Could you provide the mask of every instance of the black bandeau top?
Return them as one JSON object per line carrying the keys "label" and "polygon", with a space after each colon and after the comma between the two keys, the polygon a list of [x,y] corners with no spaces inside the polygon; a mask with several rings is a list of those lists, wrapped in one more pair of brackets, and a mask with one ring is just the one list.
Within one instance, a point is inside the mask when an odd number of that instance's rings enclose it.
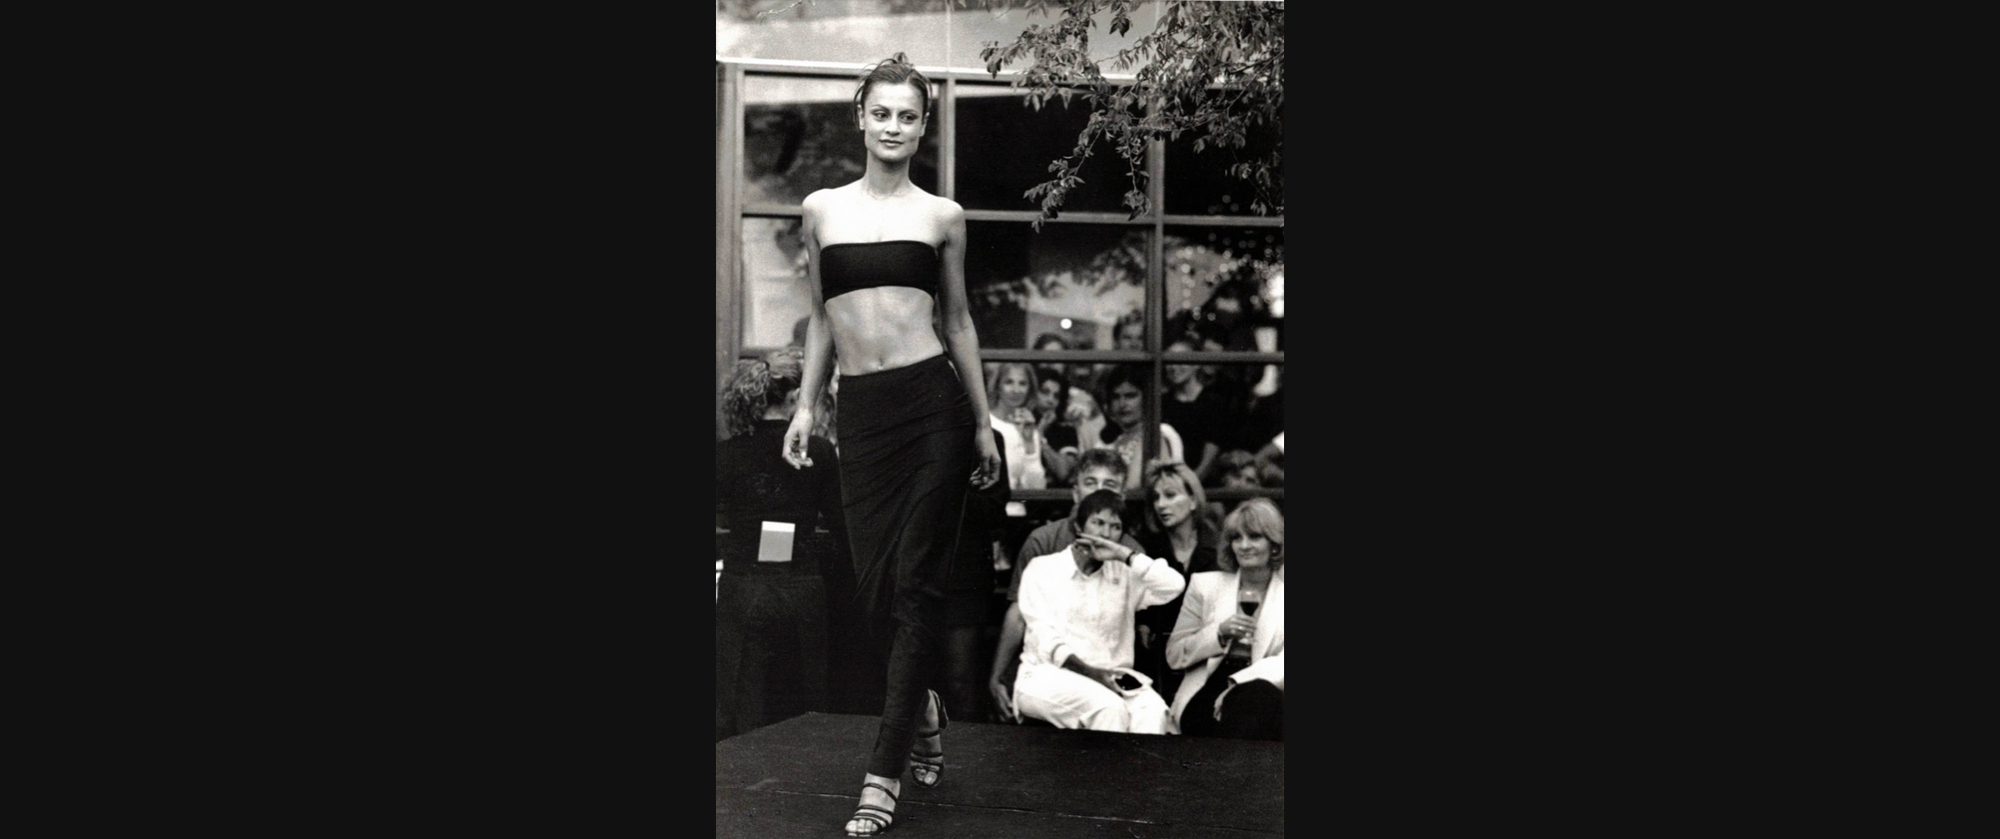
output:
{"label": "black bandeau top", "polygon": [[893,240],[884,242],[831,244],[821,247],[819,269],[823,298],[829,300],[841,294],[859,289],[886,286],[905,286],[920,289],[936,298],[939,291],[939,258],[933,245],[913,240]]}

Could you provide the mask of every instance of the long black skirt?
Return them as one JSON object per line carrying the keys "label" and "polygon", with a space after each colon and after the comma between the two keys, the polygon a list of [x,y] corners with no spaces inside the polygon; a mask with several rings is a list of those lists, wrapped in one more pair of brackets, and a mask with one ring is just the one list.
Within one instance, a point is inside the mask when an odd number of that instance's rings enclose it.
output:
{"label": "long black skirt", "polygon": [[856,570],[855,616],[875,653],[879,654],[886,687],[883,716],[867,772],[892,778],[903,774],[929,688],[941,687],[943,608],[975,456],[971,407],[957,373],[944,354],[903,367],[874,373],[842,376],[839,383],[838,442],[844,512]]}

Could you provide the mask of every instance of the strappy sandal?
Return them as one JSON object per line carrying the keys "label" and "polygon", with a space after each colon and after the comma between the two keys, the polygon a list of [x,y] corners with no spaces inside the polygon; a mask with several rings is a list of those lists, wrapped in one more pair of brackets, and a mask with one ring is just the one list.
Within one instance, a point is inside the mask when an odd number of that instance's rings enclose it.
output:
{"label": "strappy sandal", "polygon": [[[910,754],[912,780],[919,786],[927,789],[934,788],[940,784],[945,764],[941,741],[937,753],[924,753],[913,748]],[[930,731],[917,733],[917,739],[921,740],[940,735],[948,725],[948,716],[944,704],[934,690],[928,690],[929,700],[938,710],[938,727]],[[925,771],[929,773],[927,782],[924,775]]]}
{"label": "strappy sandal", "polygon": [[[850,818],[849,822],[862,821],[876,825],[876,830],[866,833],[857,833],[850,826],[846,831],[846,835],[858,837],[877,836],[886,832],[893,826],[895,819],[894,811],[863,802],[859,804],[856,811]],[[894,802],[899,802],[896,793],[884,785],[871,781],[866,781],[863,788],[873,787],[882,791]]]}

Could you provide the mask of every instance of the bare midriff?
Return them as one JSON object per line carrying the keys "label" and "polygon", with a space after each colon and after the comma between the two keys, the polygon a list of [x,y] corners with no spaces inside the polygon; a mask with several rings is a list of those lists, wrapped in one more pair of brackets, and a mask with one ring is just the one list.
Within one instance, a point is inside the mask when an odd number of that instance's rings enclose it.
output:
{"label": "bare midriff", "polygon": [[933,326],[934,300],[928,293],[920,289],[901,286],[880,286],[847,292],[824,302],[837,360],[838,370],[843,375],[861,375],[899,368],[942,354],[944,349]]}

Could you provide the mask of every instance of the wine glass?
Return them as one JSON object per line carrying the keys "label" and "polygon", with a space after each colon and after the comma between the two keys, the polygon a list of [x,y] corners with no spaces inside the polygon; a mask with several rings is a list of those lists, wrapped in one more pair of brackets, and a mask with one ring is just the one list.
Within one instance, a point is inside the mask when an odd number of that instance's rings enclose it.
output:
{"label": "wine glass", "polygon": [[[1245,615],[1253,617],[1261,604],[1264,592],[1260,590],[1244,588],[1239,590],[1238,599],[1239,610]],[[1239,638],[1232,640],[1228,655],[1234,659],[1247,662],[1250,656],[1250,646]]]}

